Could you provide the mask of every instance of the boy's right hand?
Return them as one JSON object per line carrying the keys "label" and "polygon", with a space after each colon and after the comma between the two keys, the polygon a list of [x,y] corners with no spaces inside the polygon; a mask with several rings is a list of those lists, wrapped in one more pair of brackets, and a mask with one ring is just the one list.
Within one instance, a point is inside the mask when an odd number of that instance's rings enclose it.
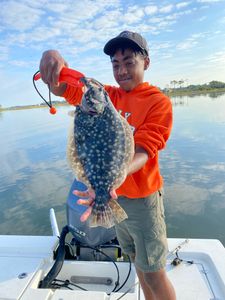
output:
{"label": "boy's right hand", "polygon": [[60,54],[57,50],[48,50],[43,53],[40,63],[40,67],[39,68],[41,75],[42,80],[51,87],[58,87],[59,85],[59,75],[63,67],[68,67],[67,63]]}

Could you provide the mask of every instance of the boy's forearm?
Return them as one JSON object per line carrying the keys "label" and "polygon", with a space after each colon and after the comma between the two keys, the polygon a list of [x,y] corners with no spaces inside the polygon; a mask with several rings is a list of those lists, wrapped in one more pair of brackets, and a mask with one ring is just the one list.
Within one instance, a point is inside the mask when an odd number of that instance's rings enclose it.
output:
{"label": "boy's forearm", "polygon": [[148,155],[147,151],[143,148],[137,145],[135,148],[135,153],[132,161],[129,167],[127,175],[130,175],[136,172],[142,168],[144,166],[148,159]]}

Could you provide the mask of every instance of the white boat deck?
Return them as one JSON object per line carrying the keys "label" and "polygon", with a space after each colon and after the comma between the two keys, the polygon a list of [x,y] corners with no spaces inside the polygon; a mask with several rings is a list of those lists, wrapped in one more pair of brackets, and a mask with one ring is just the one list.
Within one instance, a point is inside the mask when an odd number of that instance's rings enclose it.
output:
{"label": "white boat deck", "polygon": [[[89,261],[65,261],[62,270],[57,278],[61,280],[72,279],[77,276],[88,276],[92,278],[99,277],[109,278],[113,281],[111,285],[102,284],[86,283],[78,284],[89,291],[82,291],[73,286],[73,290],[69,290],[64,288],[54,290],[52,289],[42,289],[38,288],[38,284],[54,263],[53,258],[53,252],[56,247],[58,242],[58,238],[53,236],[0,236],[0,299],[9,300],[37,300],[77,300],[114,300],[118,299],[127,300],[144,300],[143,294],[139,287],[137,277],[133,265],[129,280],[119,292],[106,295],[112,291],[117,277],[115,267],[111,262]],[[171,265],[171,261],[176,257],[173,250],[182,243],[185,239],[168,239],[171,255],[168,255],[167,269],[168,275],[175,287],[178,300],[225,300],[225,249],[221,243],[217,240],[211,240],[191,239],[180,247],[178,255],[182,262],[176,266]],[[119,269],[121,282],[123,282],[129,269],[129,264],[125,262],[118,262],[117,265]],[[126,295],[123,294],[130,289]]]}

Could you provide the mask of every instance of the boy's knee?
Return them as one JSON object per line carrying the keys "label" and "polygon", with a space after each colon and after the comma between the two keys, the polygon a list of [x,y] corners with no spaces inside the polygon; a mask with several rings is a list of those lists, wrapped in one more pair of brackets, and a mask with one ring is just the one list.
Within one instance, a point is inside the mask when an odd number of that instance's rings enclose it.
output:
{"label": "boy's knee", "polygon": [[153,289],[157,286],[162,285],[164,285],[166,280],[167,280],[167,275],[165,270],[163,269],[158,270],[160,271],[152,272],[144,272],[143,275],[144,279],[147,284],[151,286],[152,290]]}

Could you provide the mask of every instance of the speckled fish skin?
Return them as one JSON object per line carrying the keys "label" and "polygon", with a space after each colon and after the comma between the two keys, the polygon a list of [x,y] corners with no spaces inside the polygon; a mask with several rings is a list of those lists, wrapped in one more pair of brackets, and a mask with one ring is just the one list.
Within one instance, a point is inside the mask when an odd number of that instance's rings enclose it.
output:
{"label": "speckled fish skin", "polygon": [[83,96],[80,106],[76,107],[74,122],[74,127],[69,139],[67,155],[70,164],[78,179],[94,190],[96,195],[91,215],[89,219],[89,224],[91,227],[102,226],[107,228],[111,227],[127,218],[127,216],[116,200],[112,200],[109,193],[111,189],[119,187],[126,177],[128,167],[134,155],[134,146],[133,135],[129,125],[125,119],[117,112],[103,86],[98,81],[88,78],[83,78],[82,80],[88,89]]}

